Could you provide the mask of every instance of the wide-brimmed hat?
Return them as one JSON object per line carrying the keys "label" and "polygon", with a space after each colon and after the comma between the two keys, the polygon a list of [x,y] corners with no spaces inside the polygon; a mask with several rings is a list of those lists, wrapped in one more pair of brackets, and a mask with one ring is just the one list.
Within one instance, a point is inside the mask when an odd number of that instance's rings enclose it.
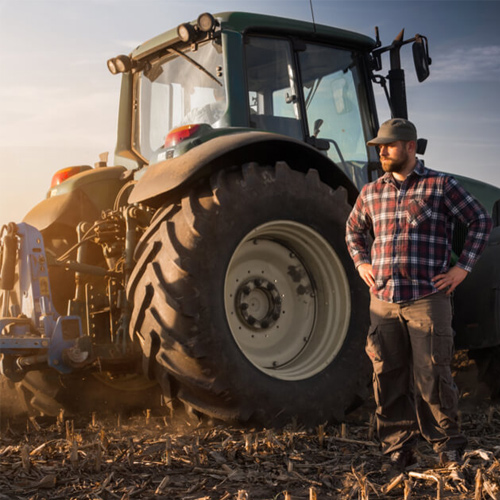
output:
{"label": "wide-brimmed hat", "polygon": [[371,146],[383,144],[389,144],[398,141],[417,141],[417,131],[415,125],[409,121],[401,118],[395,118],[384,122],[380,127],[377,136],[368,142],[367,145]]}

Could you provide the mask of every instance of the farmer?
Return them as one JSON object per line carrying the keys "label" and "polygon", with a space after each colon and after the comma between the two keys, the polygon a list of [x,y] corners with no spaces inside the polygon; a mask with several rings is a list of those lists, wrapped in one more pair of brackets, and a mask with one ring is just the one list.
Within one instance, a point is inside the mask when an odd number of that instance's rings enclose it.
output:
{"label": "farmer", "polygon": [[[458,392],[453,380],[450,366],[453,350],[453,343],[451,294],[471,270],[485,247],[491,227],[491,220],[485,209],[449,175],[428,169],[416,157],[417,132],[414,125],[407,120],[396,118],[382,124],[376,137],[366,144],[379,147],[380,162],[386,175],[364,186],[348,219],[346,239],[349,251],[361,277],[369,287],[371,296],[370,311],[371,326],[367,336],[366,351],[373,364],[377,428],[383,453],[389,456],[392,467],[402,470],[416,462],[413,452],[419,434],[425,438],[439,455],[440,464],[460,463],[467,440],[459,431],[457,423]],[[451,246],[454,217],[468,226],[467,239],[455,265],[451,266]],[[373,234],[373,243],[370,250],[369,233]]]}

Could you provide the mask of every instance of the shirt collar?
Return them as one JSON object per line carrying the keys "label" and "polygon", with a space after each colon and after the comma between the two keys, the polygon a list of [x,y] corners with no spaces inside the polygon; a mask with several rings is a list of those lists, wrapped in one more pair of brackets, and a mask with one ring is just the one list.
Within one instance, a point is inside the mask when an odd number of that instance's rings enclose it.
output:
{"label": "shirt collar", "polygon": [[414,173],[422,177],[427,175],[427,170],[421,162],[417,158],[417,163],[414,169],[410,175]]}

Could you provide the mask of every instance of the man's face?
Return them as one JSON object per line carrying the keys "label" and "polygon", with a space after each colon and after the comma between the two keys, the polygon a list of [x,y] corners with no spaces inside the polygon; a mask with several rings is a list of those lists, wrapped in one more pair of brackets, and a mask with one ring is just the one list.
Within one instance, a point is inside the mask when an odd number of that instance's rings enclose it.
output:
{"label": "man's face", "polygon": [[379,154],[382,167],[385,172],[393,172],[398,173],[404,170],[410,161],[410,155],[408,151],[408,142],[397,141],[389,144],[383,144],[379,146]]}

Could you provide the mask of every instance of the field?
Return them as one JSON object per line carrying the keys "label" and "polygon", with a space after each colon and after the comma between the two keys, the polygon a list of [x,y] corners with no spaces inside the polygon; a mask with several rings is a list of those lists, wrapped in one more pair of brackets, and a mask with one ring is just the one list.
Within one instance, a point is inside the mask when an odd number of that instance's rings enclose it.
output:
{"label": "field", "polygon": [[190,418],[183,414],[173,415],[154,414],[146,410],[137,415],[126,416],[94,413],[76,418],[62,415],[57,418],[17,416],[3,419],[0,438],[0,500],[25,499],[189,499],[248,500],[281,499],[374,499],[397,498],[432,499],[441,498],[500,499],[500,464],[496,457],[500,455],[500,409],[478,393],[471,383],[475,368],[470,364],[457,370],[456,379],[461,388],[460,425],[470,440],[464,464],[459,468],[440,468],[432,451],[425,442],[418,449],[419,462],[415,468],[399,476],[392,476],[379,452],[372,424],[373,405],[371,401],[351,415],[344,424],[305,428],[294,422],[282,429],[266,429],[235,426]]}

